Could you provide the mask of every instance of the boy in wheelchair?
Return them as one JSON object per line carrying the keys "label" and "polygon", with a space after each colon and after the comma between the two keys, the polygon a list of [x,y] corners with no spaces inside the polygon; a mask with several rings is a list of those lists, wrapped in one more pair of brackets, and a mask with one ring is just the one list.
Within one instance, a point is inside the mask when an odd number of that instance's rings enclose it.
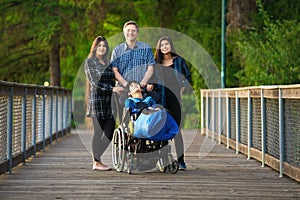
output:
{"label": "boy in wheelchair", "polygon": [[158,96],[153,97],[153,94],[154,94],[156,93],[151,93],[152,95],[147,96],[144,99],[143,91],[140,85],[135,81],[133,81],[128,84],[128,88],[126,89],[130,92],[128,92],[129,98],[125,100],[125,108],[136,109],[142,109],[146,107],[150,108],[157,103],[155,102],[159,100],[158,94],[156,94]]}
{"label": "boy in wheelchair", "polygon": [[164,141],[174,138],[178,131],[178,126],[173,118],[161,105],[157,104],[155,99],[159,100],[158,94],[153,92],[149,95],[145,97],[143,95],[141,86],[137,82],[133,81],[128,84],[129,98],[125,100],[125,108],[129,109],[130,113],[133,118],[135,126],[134,135],[140,138],[145,138],[156,141]]}
{"label": "boy in wheelchair", "polygon": [[[168,168],[171,173],[176,173],[178,169],[178,164],[172,157],[170,147],[168,140],[174,138],[178,132],[178,125],[170,114],[161,106],[157,104],[155,99],[159,100],[159,95],[156,93],[152,93],[147,96],[143,96],[143,92],[139,83],[133,81],[128,84],[127,88],[129,97],[125,101],[125,107],[123,112],[122,127],[119,127],[118,130],[132,130],[130,131],[125,131],[126,133],[125,149],[128,149],[128,169],[130,173],[132,168],[141,170],[142,169],[152,169],[158,164],[160,170],[163,171]],[[117,171],[123,171],[123,166],[114,161]],[[133,127],[128,128],[130,122],[133,122]]]}

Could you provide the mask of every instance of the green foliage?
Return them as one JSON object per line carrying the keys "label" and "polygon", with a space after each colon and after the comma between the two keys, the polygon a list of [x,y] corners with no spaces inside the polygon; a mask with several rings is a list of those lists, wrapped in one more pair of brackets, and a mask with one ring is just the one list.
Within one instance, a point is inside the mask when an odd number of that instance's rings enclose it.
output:
{"label": "green foliage", "polygon": [[187,4],[188,3],[182,0],[180,8],[176,15],[177,22],[176,23],[176,30],[180,31],[188,35],[192,38],[196,40],[209,54],[215,62],[217,66],[220,66],[220,62],[221,56],[220,52],[221,44],[221,1],[215,1],[213,2],[196,0],[198,1],[191,1]]}
{"label": "green foliage", "polygon": [[35,1],[31,0],[25,1],[12,1],[6,0],[1,5],[1,12],[3,17],[1,20],[1,42],[3,45],[0,50],[0,79],[8,81],[28,83],[41,84],[46,80],[48,80],[47,76],[49,76],[49,60],[48,56],[49,46],[49,41],[53,33],[59,31],[59,25],[61,22],[61,18],[51,15],[57,3],[56,1]]}
{"label": "green foliage", "polygon": [[295,20],[278,20],[274,21],[270,20],[267,14],[263,9],[260,13],[262,23],[262,29],[256,31],[246,32],[240,32],[241,39],[237,43],[244,64],[244,68],[236,74],[239,79],[241,85],[257,85],[280,84],[292,84],[299,83],[300,79],[300,69],[299,67],[300,63],[299,52],[298,50],[300,42],[300,23]]}
{"label": "green foliage", "polygon": [[263,5],[264,9],[268,14],[269,12],[270,19],[275,20],[295,20],[299,21],[300,19],[300,1],[296,0],[263,0],[261,4],[259,1],[259,4]]}
{"label": "green foliage", "polygon": [[197,102],[199,102],[197,96],[194,96],[197,94],[190,93],[182,96],[182,102],[183,102],[181,110],[182,114],[183,124],[182,123],[183,128],[188,129],[197,128],[199,124],[199,118],[200,106],[199,108],[200,103]]}
{"label": "green foliage", "polygon": [[187,114],[184,119],[184,124],[183,128],[186,129],[195,129],[199,128],[199,114],[197,113],[190,113],[192,114]]}
{"label": "green foliage", "polygon": [[242,61],[239,49],[237,47],[237,41],[238,41],[242,40],[240,36],[240,33],[235,31],[230,34],[229,33],[226,37],[226,87],[236,87],[240,86],[239,79],[236,74],[241,70]]}
{"label": "green foliage", "polygon": [[[112,37],[118,34],[122,34],[122,25],[129,20],[136,20],[141,27],[161,27],[177,31],[195,40],[211,58],[220,71],[221,61],[221,1],[204,1],[198,0],[188,1],[166,0],[125,0],[121,1],[113,0],[39,0],[1,0],[0,5],[0,80],[34,84],[42,84],[46,81],[50,81],[49,65],[51,44],[53,36],[59,36],[60,52],[60,64],[61,86],[72,89],[76,81],[83,87],[74,88],[75,101],[82,103],[84,99],[84,73],[80,68],[89,53],[92,42],[99,34],[109,38],[114,38],[109,41],[111,48],[120,42],[120,37]],[[300,1],[290,0],[257,0],[259,11],[254,14],[251,29],[238,30],[227,34],[226,43],[226,87],[248,86],[253,85],[286,84],[300,83],[300,59],[298,47],[300,46],[300,26],[299,21]],[[194,66],[195,62],[187,61],[191,71],[193,93],[189,92],[182,97],[184,102],[182,110],[185,128],[198,126],[199,115],[200,89],[209,87],[203,76],[205,70],[211,70],[204,59],[195,63],[202,66],[204,71],[201,71]],[[201,57],[203,52],[190,50],[189,44],[182,42],[175,45],[177,50],[181,48],[181,53],[191,52],[189,56],[193,58]],[[218,83],[219,77],[210,77]]]}
{"label": "green foliage", "polygon": [[[134,20],[138,22],[141,27],[162,27],[174,30],[189,36],[199,43],[208,53],[220,70],[221,51],[221,1],[203,1],[199,0],[189,1],[163,0],[136,0],[132,1],[126,0],[122,1],[110,0],[101,1],[95,0],[88,1],[84,0],[43,0],[39,1],[31,0],[2,0],[0,4],[1,17],[0,22],[0,79],[8,81],[37,84],[50,80],[49,65],[50,43],[54,35],[59,34],[60,44],[60,57],[61,85],[67,88],[72,89],[79,68],[88,55],[92,41],[97,35],[103,35],[108,38],[122,32],[122,27],[125,21]],[[253,29],[234,32],[227,35],[226,82],[229,87],[238,86],[269,84],[286,84],[299,83],[299,29],[299,21],[300,1],[290,0],[258,0],[257,4],[261,8],[259,12],[255,13]],[[190,69],[192,73],[193,87],[197,97],[200,98],[199,89],[209,87],[198,70],[189,63]],[[116,44],[120,41],[110,41],[112,47]],[[201,52],[192,52],[196,56]],[[185,44],[180,42],[180,46]]]}

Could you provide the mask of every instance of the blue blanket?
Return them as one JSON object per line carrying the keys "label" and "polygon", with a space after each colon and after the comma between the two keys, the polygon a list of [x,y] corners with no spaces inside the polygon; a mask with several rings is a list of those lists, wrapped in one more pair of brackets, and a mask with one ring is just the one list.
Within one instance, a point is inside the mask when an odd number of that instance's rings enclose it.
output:
{"label": "blue blanket", "polygon": [[178,125],[174,119],[167,111],[163,109],[155,110],[146,110],[145,108],[146,112],[142,112],[134,123],[134,136],[138,138],[146,138],[150,140],[157,141],[163,141],[168,140],[174,138],[177,134],[179,130],[179,129]]}

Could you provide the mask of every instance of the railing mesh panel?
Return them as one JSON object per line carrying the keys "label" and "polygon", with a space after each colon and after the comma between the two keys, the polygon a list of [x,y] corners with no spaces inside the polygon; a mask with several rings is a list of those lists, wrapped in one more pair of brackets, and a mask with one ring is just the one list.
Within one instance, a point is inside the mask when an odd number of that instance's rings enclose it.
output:
{"label": "railing mesh panel", "polygon": [[240,142],[243,144],[247,144],[248,138],[248,99],[246,98],[241,98],[239,102],[240,107],[239,105],[240,121]]}
{"label": "railing mesh panel", "polygon": [[214,133],[214,138],[218,137],[217,136],[218,124],[218,116],[217,118],[218,114],[217,116],[218,109],[218,105],[217,105],[218,103],[217,98],[211,98],[213,99],[212,102],[211,106],[212,110],[211,122],[212,124],[212,129],[214,129],[213,135]]}
{"label": "railing mesh panel", "polygon": [[68,118],[69,120],[68,116],[69,118],[69,113],[67,112],[69,108],[68,105],[68,99],[65,95],[64,100],[64,112],[65,110],[64,115],[64,128],[68,127],[68,120],[69,122]]}
{"label": "railing mesh panel", "polygon": [[259,98],[253,98],[252,101],[252,146],[257,149],[262,150],[261,137],[262,130],[261,129],[261,99]]}
{"label": "railing mesh panel", "polygon": [[0,96],[0,161],[2,160],[6,160],[7,158],[6,150],[7,144],[7,108],[8,100],[7,96]]}
{"label": "railing mesh panel", "polygon": [[13,101],[13,111],[14,109],[13,116],[13,123],[12,146],[12,154],[13,156],[21,152],[21,140],[22,122],[22,97],[20,96],[14,96]]}
{"label": "railing mesh panel", "polygon": [[211,102],[211,98],[208,98],[208,102],[207,106],[208,112],[208,126],[211,131],[212,127],[211,125],[213,125],[211,123],[212,119],[211,121],[212,115],[211,108],[212,110]]}
{"label": "railing mesh panel", "polygon": [[53,132],[57,132],[55,131],[58,130],[58,125],[57,127],[58,122],[56,122],[58,118],[56,117],[57,113],[56,112],[56,108],[58,104],[56,100],[57,99],[59,98],[54,96],[53,97],[53,105],[52,109],[53,117],[53,122],[52,126]]}
{"label": "railing mesh panel", "polygon": [[[62,131],[71,126],[71,99],[69,91],[62,89],[50,88],[38,86],[37,87],[24,85],[12,84],[0,81],[0,163],[4,163],[10,155],[13,159],[17,155],[21,154],[24,146],[24,150],[28,150],[38,143],[42,142],[48,139],[53,133]],[[9,97],[12,93],[12,110],[9,110]],[[8,134],[11,138],[11,147],[7,144],[8,140]],[[9,123],[9,111],[12,111],[12,117]],[[24,138],[22,130],[24,127],[26,136]],[[51,97],[52,95],[52,114],[51,111]],[[9,125],[11,125],[10,134],[8,131]],[[50,122],[52,122],[52,131],[50,128]],[[11,151],[11,155],[6,154]],[[30,155],[35,152],[30,151]],[[26,138],[26,142],[22,140]],[[34,101],[36,105],[34,108]]]}
{"label": "railing mesh panel", "polygon": [[220,124],[218,115],[219,111],[219,98],[215,98],[215,117],[214,115],[215,121],[215,128],[216,126],[215,131],[216,133],[215,137],[218,137],[219,130],[220,128],[219,129],[219,124]]}
{"label": "railing mesh panel", "polygon": [[230,98],[230,138],[235,140],[236,138],[236,103],[235,98]]}
{"label": "railing mesh panel", "polygon": [[38,142],[42,141],[42,96],[38,95],[36,98],[36,132],[37,136],[36,141]]}
{"label": "railing mesh panel", "polygon": [[290,99],[285,99],[284,102],[284,110],[285,114],[284,118],[285,126],[284,124],[285,130],[285,138],[284,142],[285,146],[285,161],[292,164],[297,167],[300,167],[300,100]]}
{"label": "railing mesh panel", "polygon": [[203,119],[202,124],[204,124],[204,127],[207,128],[206,125],[207,119],[206,110],[206,106],[205,99],[204,97],[203,108],[203,112],[201,112],[203,116],[202,117],[202,121]]}
{"label": "railing mesh panel", "polygon": [[61,130],[62,130],[62,114],[63,110],[62,101],[62,97],[59,97],[58,100],[58,129]]}
{"label": "railing mesh panel", "polygon": [[266,125],[266,153],[267,153],[273,156],[278,159],[279,159],[279,114],[278,110],[279,106],[279,102],[278,99],[266,99],[266,121],[268,122]]}
{"label": "railing mesh panel", "polygon": [[45,136],[46,138],[50,137],[50,127],[49,129],[50,125],[50,98],[51,97],[47,96],[45,102]]}
{"label": "railing mesh panel", "polygon": [[227,114],[226,109],[226,99],[224,98],[222,98],[222,103],[221,101],[222,105],[222,123],[221,121],[222,125],[222,129],[221,134],[226,136],[227,134],[227,121],[226,112]]}
{"label": "railing mesh panel", "polygon": [[[221,134],[227,138],[222,138],[222,143],[229,144],[223,139],[230,139],[229,146],[234,149],[237,147],[235,142],[238,141],[247,147],[250,142],[251,148],[262,152],[264,147],[264,153],[275,158],[270,158],[270,165],[278,171],[277,162],[283,162],[294,167],[292,168],[284,168],[278,170],[292,176],[297,173],[300,168],[300,85],[293,85],[289,86],[285,85],[283,86],[269,86],[242,88],[208,89],[201,90],[201,98],[203,101],[201,105],[204,123],[202,123],[203,128],[207,129],[208,137],[214,136],[215,141],[219,139],[216,137],[220,132],[221,126]],[[257,157],[256,151],[250,151],[254,153],[251,157]],[[262,153],[260,160],[266,162]],[[248,136],[249,129],[251,134],[249,139]],[[247,155],[247,151],[240,150]],[[220,113],[220,102],[222,111]],[[283,135],[279,135],[281,130]],[[289,173],[284,171],[289,169]],[[250,103],[249,100],[249,93],[250,95]],[[239,138],[236,138],[238,133]],[[238,102],[238,108],[236,105]]]}
{"label": "railing mesh panel", "polygon": [[26,101],[26,149],[29,149],[32,144],[32,111],[33,113],[32,108],[32,102],[33,96],[27,96]]}

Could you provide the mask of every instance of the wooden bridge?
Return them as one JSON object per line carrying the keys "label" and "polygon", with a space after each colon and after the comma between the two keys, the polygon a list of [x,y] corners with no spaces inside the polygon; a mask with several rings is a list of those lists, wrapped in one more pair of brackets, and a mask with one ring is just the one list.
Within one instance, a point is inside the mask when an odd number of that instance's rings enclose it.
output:
{"label": "wooden bridge", "polygon": [[[185,158],[188,169],[175,174],[163,173],[158,170],[148,172],[128,174],[124,172],[110,171],[93,171],[90,149],[91,132],[81,129],[71,129],[72,119],[75,110],[84,118],[82,103],[78,103],[80,109],[74,109],[72,101],[71,91],[55,87],[48,87],[10,83],[0,81],[0,200],[15,199],[281,199],[300,199],[300,114],[300,85],[206,90],[201,90],[201,130],[184,130]],[[104,154],[104,162],[112,166],[110,146]]]}
{"label": "wooden bridge", "polygon": [[[206,137],[194,130],[187,130],[183,132],[186,148],[186,160],[188,168],[186,171],[180,171],[176,174],[164,173],[157,171],[133,174],[121,173],[114,170],[108,171],[93,171],[91,161],[92,159],[90,153],[81,137],[86,132],[73,130],[72,133],[60,138],[43,151],[37,153],[35,157],[26,162],[26,165],[21,164],[13,169],[12,175],[5,174],[1,175],[0,184],[0,199],[6,200],[11,199],[265,199],[300,199],[300,186],[298,182],[288,177],[279,177],[278,172],[268,167],[261,167],[261,163],[255,160],[248,160],[244,154],[237,154],[231,149],[226,149],[226,146],[207,141]],[[109,146],[103,158],[105,163],[111,165],[111,149]]]}

